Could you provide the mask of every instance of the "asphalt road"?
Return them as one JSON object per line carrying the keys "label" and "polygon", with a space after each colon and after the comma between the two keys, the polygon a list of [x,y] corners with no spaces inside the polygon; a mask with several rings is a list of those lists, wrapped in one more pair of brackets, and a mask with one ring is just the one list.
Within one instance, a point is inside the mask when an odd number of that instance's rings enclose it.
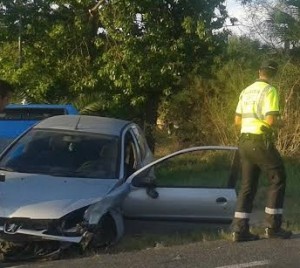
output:
{"label": "asphalt road", "polygon": [[159,246],[149,249],[139,251],[113,254],[99,254],[86,258],[70,259],[54,261],[24,264],[23,265],[3,266],[1,267],[11,267],[26,268],[30,267],[37,268],[48,268],[52,267],[61,268],[65,267],[80,268],[84,267],[111,268],[161,268],[159,267],[168,268],[196,268],[200,267],[225,268],[258,267],[300,267],[300,234],[295,234],[291,240],[271,239],[262,239],[258,241],[251,242],[235,243],[226,240],[206,242],[201,242],[184,245],[168,247]]}

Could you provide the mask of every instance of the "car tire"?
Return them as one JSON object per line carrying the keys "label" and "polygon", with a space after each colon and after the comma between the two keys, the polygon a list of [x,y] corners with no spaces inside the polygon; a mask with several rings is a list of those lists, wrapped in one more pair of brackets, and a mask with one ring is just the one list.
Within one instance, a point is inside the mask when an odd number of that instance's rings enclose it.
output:
{"label": "car tire", "polygon": [[92,247],[100,248],[101,247],[106,247],[111,245],[115,242],[117,235],[117,231],[115,222],[113,218],[110,214],[105,214],[100,220],[98,224],[95,227],[93,231],[93,238],[91,242]]}

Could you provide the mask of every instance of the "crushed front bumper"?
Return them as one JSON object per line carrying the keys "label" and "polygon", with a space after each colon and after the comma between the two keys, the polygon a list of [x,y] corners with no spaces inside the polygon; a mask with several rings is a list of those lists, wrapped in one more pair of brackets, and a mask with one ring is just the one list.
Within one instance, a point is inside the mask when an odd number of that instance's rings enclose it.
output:
{"label": "crushed front bumper", "polygon": [[[81,243],[84,239],[88,232],[84,233],[83,234],[83,235],[74,236],[70,236],[56,235],[47,234],[47,230],[32,230],[24,229],[21,227],[18,228],[13,226],[9,227],[4,226],[0,226],[0,237],[5,237],[5,240],[11,236],[14,236],[18,237],[17,241],[18,240],[28,240],[28,241],[33,240],[53,240],[63,242],[77,243]],[[16,239],[12,237],[11,238],[11,240],[16,240]],[[23,238],[21,239],[20,238],[21,236]],[[16,228],[18,229],[13,229]]]}

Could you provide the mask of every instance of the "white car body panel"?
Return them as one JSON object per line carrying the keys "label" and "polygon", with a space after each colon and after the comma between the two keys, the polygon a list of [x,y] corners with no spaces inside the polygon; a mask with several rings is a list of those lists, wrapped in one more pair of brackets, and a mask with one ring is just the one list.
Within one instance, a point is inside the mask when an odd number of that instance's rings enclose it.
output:
{"label": "white car body panel", "polygon": [[[159,193],[158,198],[154,199],[148,196],[144,188],[137,188],[133,189],[123,203],[123,208],[125,216],[134,218],[165,219],[180,219],[203,220],[227,220],[231,220],[233,216],[236,197],[235,189],[216,189],[194,188],[166,188],[158,187],[154,189]],[[224,200],[223,202],[218,202],[217,199]]]}
{"label": "white car body panel", "polygon": [[13,173],[6,173],[5,182],[0,182],[0,217],[10,218],[15,217],[24,217],[34,219],[57,219],[75,210],[100,201],[109,191],[115,185],[117,180],[102,180],[82,178],[54,177],[48,175]]}

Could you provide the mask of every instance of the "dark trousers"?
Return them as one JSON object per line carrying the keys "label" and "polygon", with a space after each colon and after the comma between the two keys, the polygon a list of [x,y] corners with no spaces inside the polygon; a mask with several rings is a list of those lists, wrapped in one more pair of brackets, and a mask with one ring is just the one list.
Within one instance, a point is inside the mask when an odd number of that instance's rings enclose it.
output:
{"label": "dark trousers", "polygon": [[[258,181],[261,171],[262,171],[267,175],[269,182],[269,187],[267,197],[267,202],[266,207],[272,209],[282,209],[283,207],[286,182],[286,175],[284,165],[280,155],[273,143],[264,139],[263,135],[251,135],[245,134],[241,136],[239,144],[239,151],[242,163],[242,179],[241,186],[237,201],[236,212],[251,213],[253,206],[253,202],[257,191]],[[272,214],[266,213],[265,218],[266,227],[273,228],[280,228],[282,221],[282,213],[276,213]],[[235,217],[232,224],[233,231],[241,232],[249,230],[249,218],[237,218]]]}

